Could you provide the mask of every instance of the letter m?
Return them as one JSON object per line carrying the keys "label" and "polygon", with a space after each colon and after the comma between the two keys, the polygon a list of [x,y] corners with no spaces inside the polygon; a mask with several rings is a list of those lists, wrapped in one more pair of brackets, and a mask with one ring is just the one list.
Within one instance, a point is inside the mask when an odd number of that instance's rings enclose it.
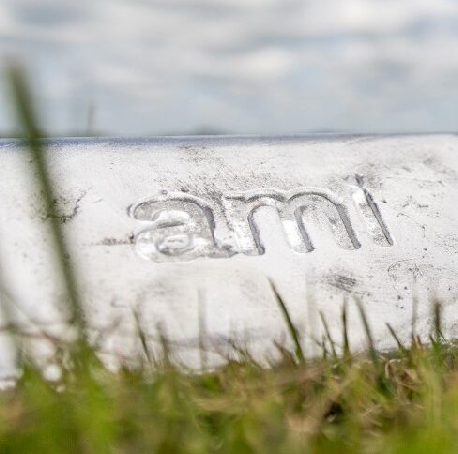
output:
{"label": "letter m", "polygon": [[316,240],[320,240],[326,230],[330,231],[335,241],[339,247],[347,249],[359,249],[360,244],[351,225],[346,207],[338,201],[337,197],[327,190],[312,188],[301,188],[293,191],[282,191],[271,189],[232,193],[224,196],[222,201],[224,209],[230,228],[235,233],[238,251],[248,255],[259,255],[264,253],[265,249],[260,236],[260,230],[255,218],[256,211],[263,206],[274,207],[278,214],[288,241],[293,250],[297,252],[309,252],[314,250]]}

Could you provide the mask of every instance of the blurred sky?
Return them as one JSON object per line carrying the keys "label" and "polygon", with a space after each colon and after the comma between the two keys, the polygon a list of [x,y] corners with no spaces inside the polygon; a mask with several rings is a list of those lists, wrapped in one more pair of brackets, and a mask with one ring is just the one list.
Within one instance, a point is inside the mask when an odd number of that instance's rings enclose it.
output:
{"label": "blurred sky", "polygon": [[[231,133],[276,133],[322,131],[354,132],[413,131],[454,131],[458,129],[458,0],[72,0],[0,0],[0,64],[4,65],[6,56],[19,58],[30,71],[37,94],[43,124],[53,135],[85,134],[89,115],[98,134],[118,135],[184,134],[210,130]],[[0,135],[10,133],[15,127],[14,113],[8,104],[1,71]]]}

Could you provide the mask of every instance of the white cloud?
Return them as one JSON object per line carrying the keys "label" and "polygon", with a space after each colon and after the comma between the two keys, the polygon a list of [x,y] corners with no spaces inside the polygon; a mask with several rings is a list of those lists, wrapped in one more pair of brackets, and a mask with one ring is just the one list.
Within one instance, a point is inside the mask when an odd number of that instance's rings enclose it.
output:
{"label": "white cloud", "polygon": [[[100,129],[114,133],[133,134],[192,130],[202,125],[235,131],[278,131],[314,129],[395,129],[399,127],[414,129],[448,129],[454,127],[449,105],[458,104],[454,80],[458,70],[458,60],[454,57],[458,43],[458,33],[452,25],[458,18],[458,2],[451,0],[201,0],[148,0],[139,1],[109,0],[70,2],[51,0],[4,0],[0,5],[0,52],[21,55],[33,71],[47,101],[49,126],[58,132],[74,126],[75,117],[64,113],[75,99],[91,99],[98,104]],[[0,106],[1,119],[7,115],[4,107]]]}

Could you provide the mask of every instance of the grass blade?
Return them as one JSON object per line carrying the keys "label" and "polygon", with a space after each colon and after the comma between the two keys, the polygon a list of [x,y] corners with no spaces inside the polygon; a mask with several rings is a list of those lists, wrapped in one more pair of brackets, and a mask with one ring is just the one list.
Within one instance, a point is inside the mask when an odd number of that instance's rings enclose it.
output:
{"label": "grass blade", "polygon": [[292,321],[288,310],[284,302],[277,291],[273,283],[271,283],[272,288],[278,307],[279,307],[287,326],[289,334],[295,348],[296,357],[300,364],[305,364],[305,356],[301,344],[298,332]]}
{"label": "grass blade", "polygon": [[388,323],[386,323],[386,325],[390,333],[396,341],[398,349],[402,354],[402,355],[406,355],[408,354],[408,350],[406,348],[401,342],[395,331],[392,326]]}
{"label": "grass blade", "polygon": [[374,364],[378,367],[379,363],[377,353],[376,351],[372,333],[368,322],[367,315],[362,303],[359,299],[355,298],[356,303],[361,317],[366,335],[367,342],[368,346],[368,352],[371,359]]}
{"label": "grass blade", "polygon": [[325,331],[325,335],[331,347],[332,354],[334,358],[337,358],[337,352],[335,342],[331,336],[328,324],[323,312],[321,311],[320,310],[320,315],[321,321]]}
{"label": "grass blade", "polygon": [[345,357],[350,357],[350,346],[348,334],[348,321],[347,306],[348,306],[346,297],[345,299],[344,297],[344,302],[342,308],[341,318],[342,322],[343,347],[343,352]]}
{"label": "grass blade", "polygon": [[50,214],[49,219],[55,256],[61,271],[67,295],[71,321],[76,325],[79,341],[86,343],[86,332],[82,308],[78,297],[77,282],[73,269],[68,260],[68,249],[64,239],[61,222],[56,214],[54,201],[58,198],[49,175],[46,154],[40,136],[40,132],[33,109],[33,102],[25,72],[15,65],[9,65],[8,70],[8,77],[23,133],[30,152],[32,165],[37,176],[35,184],[39,191],[44,197],[46,212]]}

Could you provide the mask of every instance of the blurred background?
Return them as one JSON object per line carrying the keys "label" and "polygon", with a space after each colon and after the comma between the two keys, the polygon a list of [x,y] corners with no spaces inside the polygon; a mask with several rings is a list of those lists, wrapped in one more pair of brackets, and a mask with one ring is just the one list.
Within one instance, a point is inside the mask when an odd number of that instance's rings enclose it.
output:
{"label": "blurred background", "polygon": [[[458,126],[458,0],[77,0],[0,0],[0,65],[13,57],[28,69],[35,90],[42,125],[49,134],[57,136],[100,135],[125,136],[146,136],[160,134],[336,132],[404,132],[455,131]],[[2,79],[0,107],[0,137],[17,135],[16,120]]]}

